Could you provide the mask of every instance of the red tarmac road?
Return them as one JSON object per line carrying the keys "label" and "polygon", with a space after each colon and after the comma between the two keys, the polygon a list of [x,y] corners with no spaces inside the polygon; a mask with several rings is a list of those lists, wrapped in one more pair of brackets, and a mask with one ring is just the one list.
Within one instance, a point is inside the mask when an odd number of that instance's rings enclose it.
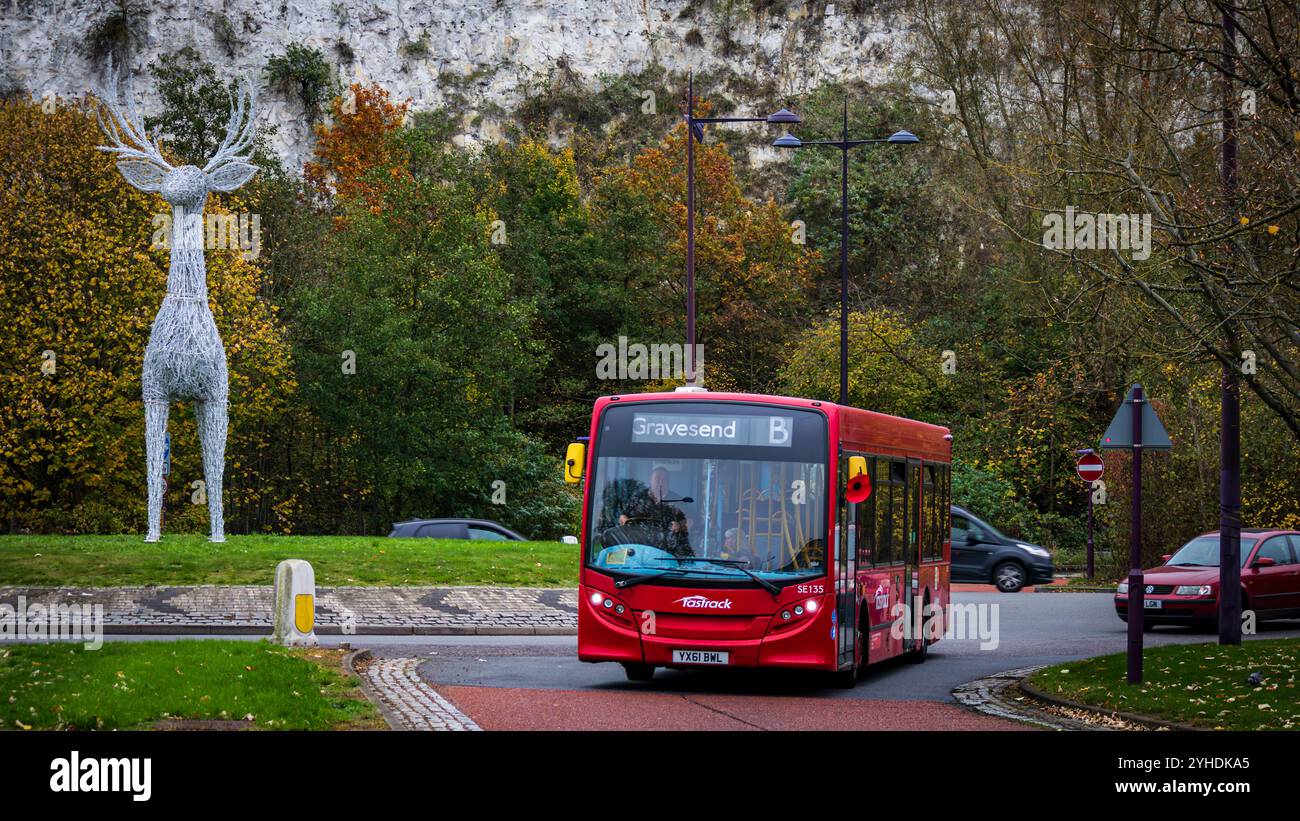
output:
{"label": "red tarmac road", "polygon": [[931,701],[835,700],[813,698],[590,691],[463,686],[437,686],[436,690],[486,730],[627,730],[642,729],[671,730],[1024,730],[1026,725],[977,714],[952,704]]}
{"label": "red tarmac road", "polygon": [[[420,658],[417,675],[485,729],[662,729],[666,730],[751,729],[851,729],[1019,730],[1022,724],[966,710],[953,695],[953,688],[1001,672],[1123,651],[1127,640],[1126,627],[1115,617],[1111,593],[1013,594],[958,592],[955,597],[962,604],[998,606],[990,635],[998,639],[987,647],[983,635],[939,641],[924,665],[887,661],[868,668],[854,689],[835,689],[827,678],[794,671],[661,670],[651,682],[628,682],[617,664],[584,664],[577,659],[575,636],[493,637],[409,637],[409,641],[373,644],[376,656]],[[1150,646],[1206,642],[1206,635],[1173,627],[1145,635]],[[1262,625],[1259,638],[1300,637],[1295,622]]]}

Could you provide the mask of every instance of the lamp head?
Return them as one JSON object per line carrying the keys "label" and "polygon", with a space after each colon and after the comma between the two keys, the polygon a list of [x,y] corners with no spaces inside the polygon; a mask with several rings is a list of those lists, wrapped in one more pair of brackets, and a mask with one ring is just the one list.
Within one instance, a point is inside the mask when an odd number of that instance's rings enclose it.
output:
{"label": "lamp head", "polygon": [[801,140],[788,132],[786,132],[772,143],[773,147],[782,148],[787,148],[791,149],[801,147],[802,144]]}
{"label": "lamp head", "polygon": [[906,130],[901,130],[896,132],[886,139],[888,143],[895,144],[914,144],[920,142],[920,138]]}
{"label": "lamp head", "polygon": [[787,109],[782,108],[776,112],[767,116],[765,120],[769,123],[786,124],[797,124],[801,122],[801,117]]}

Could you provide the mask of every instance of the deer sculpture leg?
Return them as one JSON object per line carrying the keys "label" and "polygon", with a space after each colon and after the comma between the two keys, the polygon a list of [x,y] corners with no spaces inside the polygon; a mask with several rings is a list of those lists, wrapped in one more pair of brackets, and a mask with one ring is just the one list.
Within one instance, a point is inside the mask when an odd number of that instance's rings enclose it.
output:
{"label": "deer sculpture leg", "polygon": [[195,414],[202,451],[204,478],[210,522],[210,542],[224,542],[223,483],[224,458],[227,435],[227,410],[225,402],[201,401],[195,403]]}
{"label": "deer sculpture leg", "polygon": [[145,400],[145,424],[147,483],[147,529],[146,542],[157,542],[160,538],[160,524],[163,494],[163,464],[169,407],[167,401]]}

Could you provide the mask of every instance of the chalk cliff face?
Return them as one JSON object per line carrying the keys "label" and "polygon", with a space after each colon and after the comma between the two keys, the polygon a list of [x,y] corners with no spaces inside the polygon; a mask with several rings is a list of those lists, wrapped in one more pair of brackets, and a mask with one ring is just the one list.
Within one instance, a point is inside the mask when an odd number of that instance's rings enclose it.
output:
{"label": "chalk cliff face", "polygon": [[265,65],[293,42],[319,49],[344,81],[377,81],[419,112],[453,102],[462,115],[462,140],[493,140],[499,132],[499,116],[512,110],[528,90],[561,72],[597,88],[610,76],[641,75],[651,66],[662,66],[669,87],[639,89],[628,101],[629,110],[644,104],[646,91],[654,93],[659,111],[675,110],[680,78],[690,68],[712,80],[711,94],[723,93],[742,107],[760,89],[780,94],[798,93],[832,79],[881,80],[895,41],[904,33],[893,5],[859,0],[837,3],[784,0],[383,0],[192,0],[0,0],[0,77],[37,95],[80,95],[97,83],[110,52],[131,67],[140,108],[147,113],[155,108],[147,66],[159,56],[191,45],[223,73],[250,72],[262,83],[263,118],[280,125],[275,147],[294,164],[310,150],[310,131],[300,100],[267,84]]}

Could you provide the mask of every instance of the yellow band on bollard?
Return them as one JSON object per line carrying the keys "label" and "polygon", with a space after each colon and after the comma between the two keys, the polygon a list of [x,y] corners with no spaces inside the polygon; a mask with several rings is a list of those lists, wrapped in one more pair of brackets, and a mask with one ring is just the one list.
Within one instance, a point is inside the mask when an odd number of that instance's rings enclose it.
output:
{"label": "yellow band on bollard", "polygon": [[306,634],[312,632],[314,624],[314,597],[309,594],[298,594],[295,598],[295,625],[299,632]]}

